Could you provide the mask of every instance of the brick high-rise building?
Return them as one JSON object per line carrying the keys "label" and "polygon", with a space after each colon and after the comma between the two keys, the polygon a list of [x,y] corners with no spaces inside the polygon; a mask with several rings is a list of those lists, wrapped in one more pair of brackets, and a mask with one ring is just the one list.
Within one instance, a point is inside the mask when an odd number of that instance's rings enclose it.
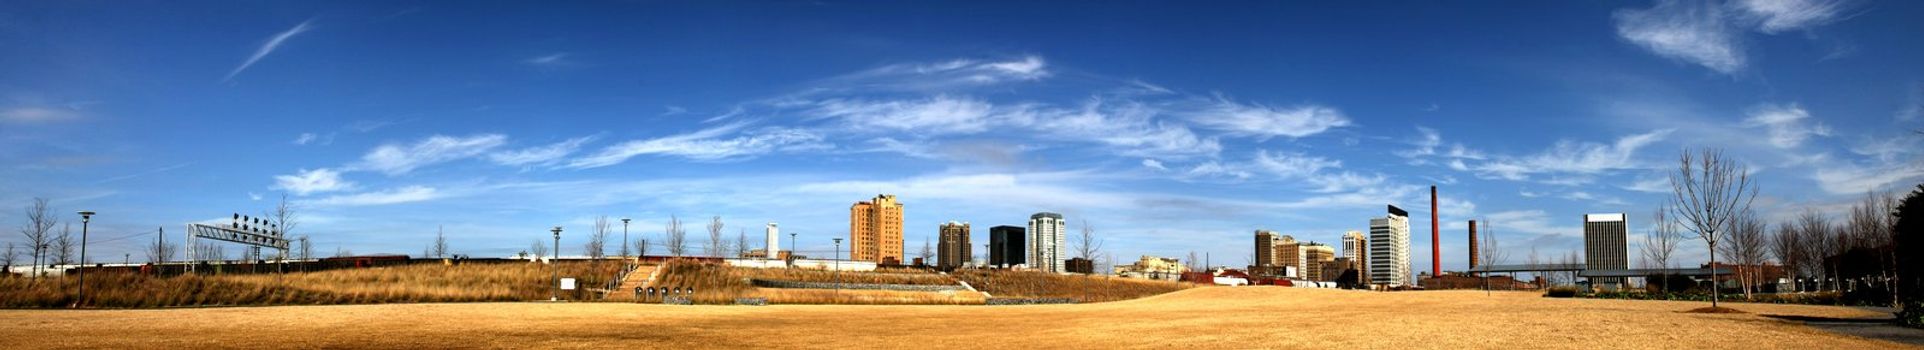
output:
{"label": "brick high-rise building", "polygon": [[872,200],[858,202],[851,206],[850,233],[850,260],[871,261],[880,264],[901,264],[903,256],[903,208],[894,195],[882,194]]}
{"label": "brick high-rise building", "polygon": [[1255,260],[1254,264],[1258,267],[1270,267],[1277,266],[1279,262],[1276,256],[1277,246],[1280,242],[1280,236],[1277,232],[1269,230],[1256,230],[1254,238],[1255,247],[1254,248]]}
{"label": "brick high-rise building", "polygon": [[1303,258],[1302,273],[1299,277],[1314,281],[1325,281],[1334,279],[1336,276],[1324,276],[1324,265],[1335,259],[1335,252],[1334,248],[1328,245],[1311,242],[1310,243],[1299,245],[1299,249]]}
{"label": "brick high-rise building", "polygon": [[1368,239],[1362,232],[1353,230],[1348,232],[1343,236],[1341,256],[1348,258],[1358,272],[1360,283],[1368,283],[1369,276],[1367,266],[1368,254]]}
{"label": "brick high-rise building", "polygon": [[960,223],[951,221],[940,226],[939,231],[938,256],[938,268],[944,270],[951,270],[966,265],[972,257],[970,238],[971,233],[970,224],[965,222]]}
{"label": "brick high-rise building", "polygon": [[1276,244],[1274,255],[1276,258],[1276,266],[1281,267],[1286,267],[1295,272],[1293,277],[1301,278],[1305,276],[1304,266],[1306,266],[1301,244],[1290,235],[1282,235]]}

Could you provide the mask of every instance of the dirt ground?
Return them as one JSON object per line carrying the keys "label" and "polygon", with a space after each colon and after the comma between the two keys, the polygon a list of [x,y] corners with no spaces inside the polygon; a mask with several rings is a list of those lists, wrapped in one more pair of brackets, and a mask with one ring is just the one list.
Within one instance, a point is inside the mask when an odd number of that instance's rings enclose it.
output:
{"label": "dirt ground", "polygon": [[1750,314],[1680,314],[1706,303],[1543,298],[1532,292],[1495,293],[1453,291],[1389,293],[1268,287],[1213,287],[1193,289],[1131,301],[1075,305],[1007,306],[680,306],[598,303],[506,303],[256,307],[149,310],[0,310],[0,347],[11,348],[426,348],[921,348],[1659,348],[1761,349],[1766,348],[1905,348],[1909,345],[1842,335],[1762,316],[1766,314],[1840,318],[1873,317],[1872,312],[1840,307],[1729,303]]}

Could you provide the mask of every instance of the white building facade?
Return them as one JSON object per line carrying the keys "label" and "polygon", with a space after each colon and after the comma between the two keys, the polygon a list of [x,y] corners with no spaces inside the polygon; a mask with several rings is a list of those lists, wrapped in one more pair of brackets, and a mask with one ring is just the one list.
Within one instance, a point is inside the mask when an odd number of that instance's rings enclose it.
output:
{"label": "white building facade", "polygon": [[770,222],[766,224],[765,235],[766,235],[765,254],[766,259],[779,259],[780,243],[779,228],[777,223]]}
{"label": "white building facade", "polygon": [[1060,273],[1066,272],[1062,250],[1066,237],[1066,222],[1060,213],[1042,212],[1033,215],[1028,223],[1028,266],[1037,270]]}
{"label": "white building facade", "polygon": [[1406,211],[1391,205],[1388,209],[1388,216],[1370,219],[1370,225],[1368,271],[1370,284],[1383,287],[1400,287],[1411,286],[1408,215]]}

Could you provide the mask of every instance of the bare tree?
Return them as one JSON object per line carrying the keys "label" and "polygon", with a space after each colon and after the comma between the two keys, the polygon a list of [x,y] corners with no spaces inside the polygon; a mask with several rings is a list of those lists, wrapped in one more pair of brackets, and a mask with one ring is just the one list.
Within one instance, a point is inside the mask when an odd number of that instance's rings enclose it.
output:
{"label": "bare tree", "polygon": [[1079,232],[1071,243],[1073,248],[1079,257],[1093,262],[1101,259],[1102,250],[1105,240],[1098,237],[1095,228],[1084,219],[1081,223]]}
{"label": "bare tree", "polygon": [[1537,246],[1532,245],[1528,257],[1528,264],[1537,270],[1532,272],[1532,279],[1542,279],[1545,281],[1536,285],[1540,289],[1548,287],[1548,280],[1541,269],[1542,267],[1541,262],[1543,261],[1538,252]]}
{"label": "bare tree", "polygon": [[350,250],[343,247],[337,246],[337,249],[333,257],[349,257],[354,255]]}
{"label": "bare tree", "polygon": [[52,232],[58,221],[57,216],[51,212],[47,199],[35,197],[25,210],[26,223],[20,230],[21,234],[26,238],[34,260],[35,271],[33,275],[37,278],[43,274],[39,270],[47,259],[47,249],[53,239]]}
{"label": "bare tree", "polygon": [[430,245],[428,255],[437,259],[443,259],[448,257],[449,251],[447,240],[445,236],[443,227],[437,225],[437,235],[434,243]]}
{"label": "bare tree", "polygon": [[[297,206],[290,201],[287,193],[282,193],[278,202],[274,208],[264,212],[262,216],[266,218],[270,224],[280,232],[281,237],[291,237],[295,228],[299,223],[299,210]],[[281,256],[277,259],[286,259],[285,252]]]}
{"label": "bare tree", "polygon": [[1737,279],[1746,299],[1752,299],[1755,288],[1760,282],[1761,276],[1760,266],[1765,259],[1767,246],[1766,231],[1766,224],[1751,212],[1743,212],[1731,223],[1722,252],[1735,263]]}
{"label": "bare tree", "polygon": [[681,257],[686,251],[687,246],[686,233],[678,217],[671,215],[671,220],[666,224],[664,244],[672,256],[677,257]]}
{"label": "bare tree", "polygon": [[303,261],[311,260],[313,258],[311,245],[309,237],[306,235],[301,235],[295,240],[298,244],[298,257]]}
{"label": "bare tree", "polygon": [[587,241],[584,245],[584,254],[590,259],[598,263],[605,255],[605,250],[608,237],[612,229],[612,225],[606,215],[597,217],[589,237]]}
{"label": "bare tree", "polygon": [[1747,167],[1725,157],[1721,150],[1707,148],[1694,155],[1688,150],[1680,154],[1678,171],[1669,177],[1674,195],[1671,201],[1671,208],[1674,214],[1706,243],[1710,256],[1712,291],[1712,308],[1718,307],[1719,294],[1716,284],[1717,246],[1723,234],[1741,214],[1747,212],[1757,192],[1757,187],[1749,180]]}
{"label": "bare tree", "polygon": [[546,240],[538,238],[532,240],[529,250],[535,261],[539,261],[543,258],[547,256],[548,249]]}
{"label": "bare tree", "polygon": [[1193,271],[1208,271],[1208,267],[1203,267],[1200,269],[1196,268],[1200,262],[1195,251],[1190,251],[1188,255],[1188,270]]}
{"label": "bare tree", "polygon": [[1846,224],[1854,246],[1874,253],[1878,268],[1878,277],[1876,282],[1890,292],[1893,305],[1898,305],[1897,283],[1889,283],[1896,278],[1896,251],[1892,249],[1896,234],[1894,230],[1895,218],[1892,214],[1898,198],[1886,193],[1872,191],[1866,193],[1865,197],[1850,209]]}
{"label": "bare tree", "polygon": [[924,244],[917,256],[925,265],[931,260],[934,255],[934,252],[930,245],[930,243],[927,236],[924,236]]}
{"label": "bare tree", "polygon": [[60,265],[67,265],[77,263],[73,260],[76,256],[75,251],[77,244],[72,234],[71,222],[64,224],[59,232],[55,237],[49,250],[54,254],[56,263]]}
{"label": "bare tree", "polygon": [[723,238],[722,233],[724,226],[723,222],[719,216],[714,216],[711,221],[707,226],[709,241],[704,251],[705,255],[718,257],[724,254],[726,250],[726,242]]}
{"label": "bare tree", "polygon": [[[1504,264],[1508,257],[1507,252],[1500,247],[1500,242],[1492,225],[1485,225],[1484,229],[1480,232],[1478,237],[1481,241],[1478,245],[1479,264],[1484,266],[1499,265]],[[1486,297],[1489,293],[1490,287],[1488,281],[1489,275],[1486,271],[1483,275],[1484,288],[1486,289]]]}
{"label": "bare tree", "polygon": [[1801,268],[1805,270],[1807,275],[1813,276],[1816,281],[1814,289],[1822,291],[1827,281],[1833,281],[1835,274],[1824,264],[1824,260],[1838,250],[1840,243],[1832,232],[1833,226],[1829,219],[1815,209],[1808,208],[1796,218],[1796,231],[1803,243],[1799,255],[1805,257],[1804,264]]}
{"label": "bare tree", "polygon": [[166,243],[164,238],[164,234],[156,235],[154,242],[150,244],[145,250],[145,254],[149,263],[156,264],[162,264],[173,259],[173,254],[177,249],[177,245]]}
{"label": "bare tree", "polygon": [[735,257],[738,258],[744,257],[748,255],[749,247],[751,245],[745,233],[745,229],[738,230],[738,236],[736,241],[733,245],[735,252]]}
{"label": "bare tree", "polygon": [[1643,256],[1658,268],[1662,269],[1660,285],[1666,293],[1670,290],[1668,284],[1669,278],[1668,269],[1673,267],[1671,261],[1675,254],[1678,244],[1682,242],[1683,238],[1677,227],[1675,220],[1668,216],[1669,207],[1661,207],[1653,213],[1652,222],[1656,225],[1646,234],[1642,248]]}
{"label": "bare tree", "polygon": [[1800,275],[1800,267],[1802,263],[1802,247],[1805,243],[1801,240],[1803,236],[1797,232],[1798,226],[1794,220],[1785,220],[1779,223],[1769,238],[1770,243],[1768,247],[1769,254],[1781,265],[1792,285],[1792,292],[1801,292],[1801,286],[1798,282]]}
{"label": "bare tree", "polygon": [[648,251],[649,240],[644,237],[636,240],[633,244],[635,253],[637,257],[645,257]]}
{"label": "bare tree", "polygon": [[11,273],[11,267],[15,264],[18,257],[16,249],[16,243],[7,241],[4,252],[0,252],[0,266],[5,266],[6,270],[0,270],[0,274]]}

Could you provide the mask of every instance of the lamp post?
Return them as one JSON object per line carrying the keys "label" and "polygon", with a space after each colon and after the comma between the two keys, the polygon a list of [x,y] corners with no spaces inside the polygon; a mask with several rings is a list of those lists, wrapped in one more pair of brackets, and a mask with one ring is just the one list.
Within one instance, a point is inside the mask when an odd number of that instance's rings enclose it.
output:
{"label": "lamp post", "polygon": [[789,260],[792,262],[799,247],[795,245],[797,233],[795,232],[791,232],[791,236],[790,251]]}
{"label": "lamp post", "polygon": [[628,238],[628,230],[631,219],[625,217],[620,219],[623,224],[623,240],[621,244],[622,250],[621,248],[622,255],[625,260],[628,257],[630,250]]}
{"label": "lamp post", "polygon": [[557,263],[559,251],[559,238],[562,231],[562,226],[556,226],[551,229],[555,243],[554,248],[554,255],[551,256],[551,269],[552,273],[551,286],[551,301],[558,301],[558,265]]}
{"label": "lamp post", "polygon": [[843,238],[833,238],[835,245],[835,272],[834,277],[836,285],[835,290],[835,294],[839,297],[840,282],[839,275],[840,270],[839,267],[839,245]]}
{"label": "lamp post", "polygon": [[83,236],[81,242],[80,268],[78,270],[79,276],[79,288],[78,297],[75,305],[84,304],[85,299],[85,265],[87,262],[86,254],[88,231],[91,216],[96,214],[92,211],[79,211],[78,214],[82,216],[83,226]]}

